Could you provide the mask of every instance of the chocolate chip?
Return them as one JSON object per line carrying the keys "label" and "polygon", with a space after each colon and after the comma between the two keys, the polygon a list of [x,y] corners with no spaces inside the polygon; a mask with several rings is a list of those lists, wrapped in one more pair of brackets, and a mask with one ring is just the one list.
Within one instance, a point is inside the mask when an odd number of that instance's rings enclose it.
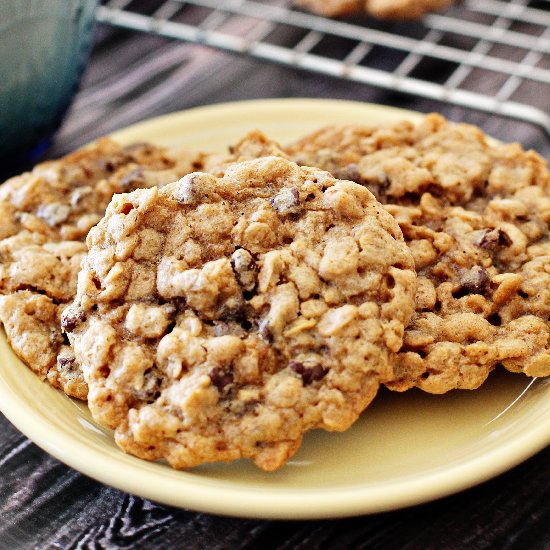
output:
{"label": "chocolate chip", "polygon": [[219,321],[231,324],[237,324],[247,331],[252,329],[256,313],[240,296],[238,299],[232,298],[225,302],[219,309],[216,317]]}
{"label": "chocolate chip", "polygon": [[239,304],[235,305],[227,305],[221,309],[220,317],[223,321],[230,322],[242,323],[246,321],[246,313],[243,304]]}
{"label": "chocolate chip", "polygon": [[352,181],[360,184],[362,179],[358,169],[357,164],[353,163],[344,167],[334,170],[333,174],[336,179],[347,180]]}
{"label": "chocolate chip", "polygon": [[50,333],[49,339],[52,346],[52,347],[56,347],[62,345],[63,343],[63,337],[60,331],[58,330],[52,330]]}
{"label": "chocolate chip", "polygon": [[288,366],[301,377],[304,386],[307,386],[313,383],[313,382],[322,380],[329,370],[324,368],[320,364],[316,364],[311,366],[307,366],[303,363],[298,361],[290,361]]}
{"label": "chocolate chip", "polygon": [[460,279],[460,283],[464,291],[469,294],[478,294],[482,293],[486,290],[489,280],[487,272],[483,267],[475,266],[463,274]]}
{"label": "chocolate chip", "polygon": [[509,236],[506,232],[499,228],[498,233],[499,233],[498,240],[499,245],[503,246],[504,247],[508,247],[512,245],[513,243],[512,239]]}
{"label": "chocolate chip", "polygon": [[246,332],[244,328],[240,324],[231,322],[229,323],[222,321],[215,324],[213,330],[215,336],[235,335],[236,336],[242,337],[246,336]]}
{"label": "chocolate chip", "polygon": [[260,403],[258,400],[250,400],[252,401],[247,401],[244,405],[244,406],[240,412],[241,417],[242,416],[253,413],[257,408]]}
{"label": "chocolate chip", "polygon": [[59,356],[57,359],[57,364],[61,367],[66,367],[74,365],[75,361],[75,357]]}
{"label": "chocolate chip", "polygon": [[245,249],[239,248],[231,255],[231,264],[239,284],[243,289],[245,291],[252,291],[256,284],[256,276],[258,268],[254,259],[250,253]]}
{"label": "chocolate chip", "polygon": [[223,392],[225,388],[233,383],[233,376],[232,372],[228,371],[224,371],[218,367],[213,367],[208,373],[212,383],[217,388],[219,392]]}
{"label": "chocolate chip", "polygon": [[77,309],[69,308],[62,313],[61,320],[61,326],[65,331],[70,332],[74,330],[80,322],[84,321],[86,317],[83,309]]}
{"label": "chocolate chip", "polygon": [[187,302],[185,298],[183,297],[175,297],[171,299],[171,304],[175,309],[174,313],[180,312],[186,309],[187,307]]}
{"label": "chocolate chip", "polygon": [[74,354],[72,350],[69,346],[63,346],[57,356],[56,364],[58,370],[63,372],[67,375],[78,371],[78,365]]}
{"label": "chocolate chip", "polygon": [[295,214],[299,213],[301,209],[299,191],[296,187],[290,188],[283,188],[278,194],[271,198],[269,202],[278,213],[283,215],[290,214]]}
{"label": "chocolate chip", "polygon": [[113,173],[115,170],[116,166],[112,159],[97,159],[96,161],[96,165],[98,169],[102,172],[107,173]]}
{"label": "chocolate chip", "polygon": [[167,163],[165,157],[159,158],[159,151],[156,147],[148,143],[136,143],[125,147],[124,146],[123,151],[126,157],[125,162],[132,161],[139,165],[146,165],[153,161],[156,163],[160,161],[166,165]]}
{"label": "chocolate chip", "polygon": [[136,396],[139,400],[144,401],[150,403],[154,401],[159,397],[160,393],[160,388],[161,382],[159,377],[156,368],[147,369],[144,373],[144,380],[142,388],[136,392]]}
{"label": "chocolate chip", "polygon": [[389,181],[386,177],[383,181],[370,181],[362,178],[358,170],[357,165],[353,164],[348,165],[348,166],[338,170],[333,171],[334,177],[338,179],[352,181],[361,185],[368,189],[379,201],[385,197],[385,191],[389,185]]}
{"label": "chocolate chip", "polygon": [[498,247],[508,247],[512,245],[513,241],[505,231],[501,229],[486,229],[482,235],[476,240],[475,244],[481,248],[488,250],[494,250]]}

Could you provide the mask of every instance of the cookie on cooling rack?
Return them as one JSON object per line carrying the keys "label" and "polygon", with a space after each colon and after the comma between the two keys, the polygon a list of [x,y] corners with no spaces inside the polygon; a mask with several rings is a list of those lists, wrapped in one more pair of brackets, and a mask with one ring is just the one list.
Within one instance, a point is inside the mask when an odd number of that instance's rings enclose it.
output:
{"label": "cookie on cooling rack", "polygon": [[169,182],[201,166],[201,156],[193,158],[145,144],[122,147],[104,138],[93,145],[59,160],[42,163],[29,172],[8,180],[0,188],[0,319],[4,326],[10,344],[21,359],[42,378],[46,378],[54,385],[72,396],[85,399],[87,388],[60,326],[60,313],[74,299],[80,262],[86,251],[84,240],[90,228],[100,220],[113,194]]}
{"label": "cookie on cooling rack", "polygon": [[75,302],[64,313],[62,319],[89,387],[88,405],[96,421],[115,429],[116,442],[123,450],[146,459],[166,458],[173,467],[184,468],[208,462],[248,458],[267,471],[276,469],[295,453],[307,429],[345,430],[375,396],[380,383],[394,377],[388,355],[401,347],[403,332],[413,310],[416,285],[413,262],[397,224],[363,185],[337,180],[322,170],[300,167],[284,159],[272,156],[231,165],[222,179],[202,173],[193,173],[170,185],[115,196],[101,222],[88,235],[89,252],[82,266]]}
{"label": "cookie on cooling rack", "polygon": [[406,330],[403,347],[396,358],[396,379],[386,385],[401,391],[415,386],[432,393],[442,393],[455,388],[473,389],[479,386],[496,366],[502,364],[508,370],[534,376],[550,376],[550,178],[546,162],[533,151],[526,152],[517,144],[497,144],[473,126],[449,123],[437,115],[430,115],[418,127],[408,122],[371,127],[361,126],[334,126],[322,129],[298,141],[285,150],[299,164],[314,165],[329,170],[337,177],[351,179],[369,188],[398,222],[415,260],[419,283],[413,320]]}
{"label": "cookie on cooling rack", "polygon": [[454,0],[294,0],[298,6],[324,16],[331,17],[346,16],[364,13],[382,19],[417,19],[428,12],[441,10],[452,4]]}

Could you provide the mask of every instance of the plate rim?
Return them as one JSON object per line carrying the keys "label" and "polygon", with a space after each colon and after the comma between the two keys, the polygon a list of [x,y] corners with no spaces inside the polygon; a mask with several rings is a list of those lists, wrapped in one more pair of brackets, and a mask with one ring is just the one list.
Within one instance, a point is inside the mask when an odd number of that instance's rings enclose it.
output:
{"label": "plate rim", "polygon": [[[22,396],[10,391],[0,367],[0,410],[13,425],[41,448],[67,465],[100,482],[124,491],[168,505],[228,516],[264,519],[324,519],[375,513],[393,510],[441,498],[476,485],[513,467],[550,444],[550,425],[542,423],[491,449],[485,454],[433,472],[430,476],[416,476],[411,479],[390,481],[375,487],[364,485],[315,489],[269,487],[255,492],[252,500],[250,485],[240,489],[224,480],[204,478],[182,470],[182,483],[195,491],[189,491],[182,497],[168,479],[167,484],[144,486],[137,477],[127,475],[128,464],[134,465],[137,472],[145,461],[126,455],[123,461],[113,461],[109,455],[92,449],[79,439],[70,439],[58,425],[45,423],[39,411],[28,408]],[[149,127],[166,124],[179,124],[190,117],[219,116],[231,112],[260,112],[268,108],[282,111],[325,108],[338,109],[360,108],[363,112],[384,110],[393,117],[419,121],[423,114],[387,106],[353,101],[300,98],[286,98],[237,101],[193,108],[148,119],[109,134],[113,139],[123,141],[134,133],[147,132]],[[4,336],[1,343],[0,355],[3,364],[6,351],[12,353]],[[18,415],[23,409],[28,415]]]}
{"label": "plate rim", "polygon": [[[65,464],[105,485],[166,505],[225,516],[260,519],[321,519],[340,518],[391,511],[439,499],[476,485],[507,471],[544,448],[550,441],[550,430],[542,424],[494,447],[485,454],[446,468],[441,468],[427,476],[415,476],[408,480],[396,480],[374,487],[359,484],[355,487],[311,489],[271,487],[255,493],[253,501],[246,501],[251,495],[251,487],[236,488],[225,481],[194,476],[192,472],[170,470],[166,471],[182,476],[182,485],[196,490],[180,498],[170,479],[158,486],[143,486],[138,477],[129,476],[128,465],[132,466],[134,474],[150,463],[121,452],[122,461],[113,461],[111,457],[76,439],[68,438],[60,427],[43,421],[41,414],[33,408],[29,410],[21,395],[4,391],[3,384],[0,384],[0,410],[11,423],[39,447]],[[6,352],[13,354],[4,337],[0,343],[0,357]],[[27,417],[17,417],[14,411],[23,408],[32,413]],[[59,392],[61,398],[71,399],[42,381],[47,390]],[[163,477],[145,471],[148,477]],[[0,369],[0,382],[3,382],[3,375]],[[158,464],[158,468],[168,468],[163,464]],[[49,430],[41,433],[40,426]]]}

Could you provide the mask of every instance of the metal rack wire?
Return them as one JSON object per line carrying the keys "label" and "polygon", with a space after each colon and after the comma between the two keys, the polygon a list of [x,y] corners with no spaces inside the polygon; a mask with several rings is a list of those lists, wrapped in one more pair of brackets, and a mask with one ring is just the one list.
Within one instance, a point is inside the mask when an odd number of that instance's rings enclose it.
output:
{"label": "metal rack wire", "polygon": [[134,8],[132,0],[110,0],[98,9],[98,22],[133,30],[200,44],[420,97],[436,100],[533,123],[541,127],[550,135],[550,4],[547,0],[465,0],[443,13],[427,15],[417,23],[391,23],[362,18],[332,20],[294,9],[290,0],[161,0],[149,2],[150,10]]}

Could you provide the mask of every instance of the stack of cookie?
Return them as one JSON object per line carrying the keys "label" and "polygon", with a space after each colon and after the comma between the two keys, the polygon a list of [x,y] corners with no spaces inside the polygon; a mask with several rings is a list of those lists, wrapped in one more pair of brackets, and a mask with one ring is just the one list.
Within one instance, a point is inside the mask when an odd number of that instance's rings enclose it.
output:
{"label": "stack of cookie", "polygon": [[231,148],[227,157],[201,153],[191,155],[143,144],[122,148],[107,140],[6,182],[0,191],[1,237],[0,317],[15,353],[41,377],[72,396],[87,400],[95,421],[114,430],[117,444],[127,452],[149,460],[164,458],[175,468],[248,457],[264,470],[275,470],[296,452],[306,431],[316,428],[339,431],[347,429],[374,398],[381,384],[399,392],[415,386],[431,393],[478,388],[497,365],[530,376],[550,376],[550,176],[544,159],[515,145],[493,144],[475,127],[451,124],[432,114],[417,126],[406,122],[383,126],[331,126],[283,147],[256,131]]}

